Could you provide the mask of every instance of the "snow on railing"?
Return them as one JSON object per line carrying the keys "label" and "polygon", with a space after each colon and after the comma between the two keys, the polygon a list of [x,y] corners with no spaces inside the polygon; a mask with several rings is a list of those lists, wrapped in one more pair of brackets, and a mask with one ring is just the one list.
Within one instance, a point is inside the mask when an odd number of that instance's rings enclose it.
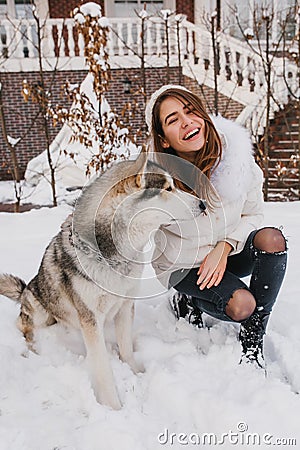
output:
{"label": "snow on railing", "polygon": [[[172,15],[168,22],[168,41],[166,38],[165,21],[158,17],[152,17],[146,20],[144,44],[145,67],[165,66],[168,52],[169,65],[176,66],[180,62],[185,73],[196,77],[199,84],[205,84],[213,88],[214,61],[211,34],[207,29],[184,20],[178,25]],[[255,127],[263,127],[266,90],[265,74],[261,58],[256,54],[243,42],[224,33],[218,33],[219,66],[218,89],[221,93],[238,101],[246,106],[239,120],[245,123],[250,118]],[[47,19],[42,27],[41,51],[45,61],[44,68],[50,70],[55,67],[59,70],[70,68],[84,68],[84,46],[82,36],[77,33],[73,19]],[[35,20],[14,20],[0,19],[0,70],[36,70],[38,52],[37,48],[38,40]],[[141,19],[136,18],[109,18],[110,30],[108,42],[108,50],[113,67],[137,67],[141,66]],[[274,58],[272,78],[274,96],[280,104],[287,104],[288,94],[283,75],[283,59]],[[290,61],[285,66],[285,75],[293,92],[298,94],[298,71],[294,62]],[[274,111],[279,107],[273,102],[272,107]]]}

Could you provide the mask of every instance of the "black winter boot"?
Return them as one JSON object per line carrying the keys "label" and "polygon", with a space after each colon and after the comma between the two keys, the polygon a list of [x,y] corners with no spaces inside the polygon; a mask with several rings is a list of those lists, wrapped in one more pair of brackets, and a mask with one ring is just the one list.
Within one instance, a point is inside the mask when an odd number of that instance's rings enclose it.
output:
{"label": "black winter boot", "polygon": [[204,326],[202,316],[202,311],[195,307],[192,302],[192,297],[178,292],[176,292],[171,300],[171,306],[174,312],[177,319],[181,317],[185,318],[188,322],[195,326],[199,328],[203,328]]}
{"label": "black winter boot", "polygon": [[266,326],[269,318],[269,314],[262,316],[258,312],[254,312],[249,318],[242,322],[239,335],[239,339],[241,343],[242,347],[242,354],[240,362],[253,363],[257,365],[257,367],[261,368],[265,370],[265,364],[263,352],[263,338],[265,334],[266,330]]}

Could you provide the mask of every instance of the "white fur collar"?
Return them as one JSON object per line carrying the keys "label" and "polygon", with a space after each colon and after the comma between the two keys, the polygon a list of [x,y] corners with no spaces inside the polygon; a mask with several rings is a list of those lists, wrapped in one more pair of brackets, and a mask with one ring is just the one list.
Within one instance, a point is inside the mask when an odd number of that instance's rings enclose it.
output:
{"label": "white fur collar", "polygon": [[230,120],[219,116],[211,118],[216,128],[220,135],[222,141],[223,151],[221,162],[211,176],[212,183],[223,200],[233,201],[239,198],[241,194],[247,192],[251,183],[252,173],[251,167],[253,163],[253,149],[249,134],[245,128]]}

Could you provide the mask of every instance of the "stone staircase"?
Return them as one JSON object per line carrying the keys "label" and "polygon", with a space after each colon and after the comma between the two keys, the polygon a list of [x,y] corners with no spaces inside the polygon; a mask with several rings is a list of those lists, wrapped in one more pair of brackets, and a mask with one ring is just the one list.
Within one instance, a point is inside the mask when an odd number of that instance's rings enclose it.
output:
{"label": "stone staircase", "polygon": [[299,145],[300,114],[299,107],[296,102],[290,101],[284,108],[276,113],[270,124],[270,140],[269,163],[269,189],[270,199],[299,200],[300,172],[299,168],[300,164],[299,154],[300,150]]}
{"label": "stone staircase", "polygon": [[[299,96],[298,68],[292,60],[285,61],[278,57],[274,57],[272,67],[272,92],[270,116],[270,146],[268,162],[268,200],[299,200],[300,186],[300,152],[299,137],[300,127],[299,120],[300,110],[299,105],[289,99],[289,94],[284,78],[289,81],[289,89],[295,97]],[[261,57],[256,54],[243,42],[223,33],[219,33],[219,56],[218,93],[242,105],[242,110],[235,120],[248,128],[261,149],[263,148],[262,138],[266,124],[266,101],[267,89],[263,63]],[[195,36],[198,29],[198,39],[194,39],[196,45],[194,50],[201,56],[194,59],[188,58],[183,65],[183,72],[186,76],[195,77],[199,85],[214,88],[213,58],[212,47],[209,43],[211,37],[209,31],[199,28],[189,22],[186,26],[190,35]]]}

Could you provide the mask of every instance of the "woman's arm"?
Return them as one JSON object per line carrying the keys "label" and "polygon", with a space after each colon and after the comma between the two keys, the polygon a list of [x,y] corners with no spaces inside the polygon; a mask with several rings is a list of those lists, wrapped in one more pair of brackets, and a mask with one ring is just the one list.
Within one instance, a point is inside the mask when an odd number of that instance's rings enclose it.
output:
{"label": "woman's arm", "polygon": [[227,265],[227,257],[231,251],[240,252],[244,246],[245,242],[251,231],[259,227],[263,219],[263,204],[262,185],[263,179],[261,169],[253,162],[253,182],[248,192],[239,223],[236,228],[221,241],[219,241],[212,251],[207,254],[200,266],[198,273],[199,277],[197,283],[201,290],[207,287],[217,286],[222,279]]}
{"label": "woman's arm", "polygon": [[257,164],[253,161],[253,166],[248,168],[253,172],[253,179],[246,198],[241,215],[240,221],[234,230],[227,234],[224,240],[231,244],[235,253],[239,253],[243,248],[246,240],[251,231],[258,228],[262,224],[264,216],[264,204],[262,188],[263,182],[263,175],[262,171]]}

